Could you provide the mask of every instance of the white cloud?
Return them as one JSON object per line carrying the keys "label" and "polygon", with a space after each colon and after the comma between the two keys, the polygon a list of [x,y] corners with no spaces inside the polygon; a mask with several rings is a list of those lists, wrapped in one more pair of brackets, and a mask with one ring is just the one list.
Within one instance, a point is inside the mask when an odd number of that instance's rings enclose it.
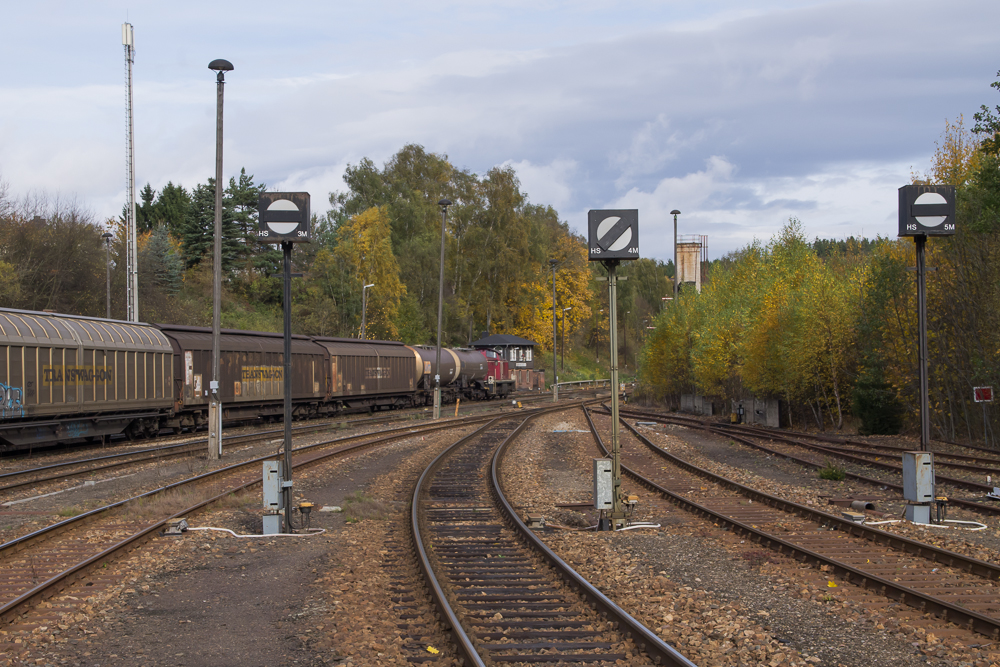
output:
{"label": "white cloud", "polygon": [[311,196],[311,213],[321,215],[330,209],[328,195],[332,192],[343,191],[345,187],[343,177],[348,163],[344,163],[333,167],[299,171],[291,173],[288,177],[275,183],[267,183],[268,190],[283,192],[309,192]]}
{"label": "white cloud", "polygon": [[705,169],[682,176],[662,179],[651,192],[635,189],[605,204],[605,208],[638,208],[640,216],[640,251],[643,256],[665,261],[672,257],[673,221],[670,210],[680,210],[678,234],[708,235],[709,256],[717,257],[758,240],[766,244],[792,216],[801,220],[807,238],[841,238],[864,235],[869,238],[896,235],[897,188],[908,183],[909,167],[903,164],[834,164],[819,172],[798,177],[739,179],[737,167],[723,158],[709,158]]}
{"label": "white cloud", "polygon": [[517,174],[521,184],[521,190],[527,194],[530,201],[537,204],[550,205],[559,210],[570,202],[573,190],[571,181],[577,169],[577,161],[566,159],[556,159],[546,165],[536,165],[527,160],[515,162],[508,160],[500,166],[512,166]]}
{"label": "white cloud", "polygon": [[[133,13],[139,51],[135,71],[137,177],[159,189],[168,181],[191,188],[214,173],[215,79],[205,64],[222,54],[237,66],[226,78],[225,161],[227,178],[243,168],[271,187],[308,190],[317,214],[325,210],[327,192],[343,188],[343,169],[366,156],[380,164],[406,143],[420,143],[433,153],[446,153],[456,166],[481,173],[498,164],[513,165],[533,203],[553,205],[581,231],[587,208],[618,204],[640,208],[643,221],[664,225],[671,209],[679,208],[688,233],[709,233],[712,249],[729,250],[779,227],[789,215],[801,216],[809,234],[890,233],[895,190],[930,152],[945,120],[992,103],[995,68],[982,54],[1000,52],[1000,6],[993,0],[961,0],[946,13],[932,0],[766,0],[759,3],[625,0],[470,3],[435,0],[417,7],[389,1],[356,6],[302,1],[293,19],[226,4],[197,8],[201,21],[189,21],[196,5],[180,0],[182,7],[146,5]],[[37,189],[76,195],[102,217],[118,214],[124,201],[125,139],[123,60],[118,37],[119,10],[109,6],[69,6],[54,15],[29,3],[12,10],[0,30],[0,58],[20,63],[0,85],[0,169],[15,194]],[[653,226],[644,237],[653,253],[661,230]]]}

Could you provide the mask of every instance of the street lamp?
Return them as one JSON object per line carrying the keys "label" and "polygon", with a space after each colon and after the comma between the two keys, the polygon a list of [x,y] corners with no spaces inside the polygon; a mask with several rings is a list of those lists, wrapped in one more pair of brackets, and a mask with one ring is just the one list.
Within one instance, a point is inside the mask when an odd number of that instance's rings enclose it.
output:
{"label": "street lamp", "polygon": [[562,336],[561,357],[562,355],[561,364],[563,370],[565,367],[565,325],[566,311],[571,310],[573,307],[567,307],[562,309]]}
{"label": "street lamp", "polygon": [[105,241],[106,249],[106,269],[107,281],[106,304],[106,318],[111,320],[111,287],[110,264],[110,243],[113,235],[109,232],[105,232],[101,237]]}
{"label": "street lamp", "polygon": [[677,216],[681,214],[680,210],[675,209],[670,212],[673,216],[674,226],[674,268],[675,272],[673,290],[674,299],[677,297],[679,288],[679,271],[677,249]]}
{"label": "street lamp", "polygon": [[367,301],[366,297],[367,289],[376,286],[373,284],[368,284],[363,286],[363,311],[361,327],[361,333],[360,337],[363,341],[366,337],[366,309]]}
{"label": "street lamp", "polygon": [[558,401],[558,377],[557,356],[558,352],[557,341],[556,299],[556,291],[555,272],[559,264],[558,260],[550,259],[549,262],[552,272],[552,308],[553,330],[553,401]]}
{"label": "street lamp", "polygon": [[213,460],[221,457],[221,425],[222,409],[219,389],[220,369],[221,272],[223,157],[223,106],[224,72],[234,70],[233,64],[223,59],[215,59],[208,65],[209,69],[217,72],[217,113],[216,158],[214,232],[213,275],[212,365],[212,378],[210,386],[208,458]]}
{"label": "street lamp", "polygon": [[[627,311],[625,321],[623,324],[624,350],[624,366],[627,371],[628,364],[628,349],[627,342],[628,334],[627,321],[627,317],[630,313],[630,311]],[[617,349],[615,352],[617,353]]]}
{"label": "street lamp", "polygon": [[448,207],[452,205],[451,201],[443,197],[438,203],[442,212],[441,236],[439,286],[438,320],[436,352],[435,383],[433,416],[435,420],[440,418],[441,398],[441,340],[443,313],[444,274],[446,221]]}
{"label": "street lamp", "polygon": [[603,316],[604,310],[600,308],[600,316],[595,313],[595,317],[596,323],[594,328],[595,344],[595,363],[600,363],[599,356],[600,343],[598,331],[598,327],[600,326],[600,317]]}

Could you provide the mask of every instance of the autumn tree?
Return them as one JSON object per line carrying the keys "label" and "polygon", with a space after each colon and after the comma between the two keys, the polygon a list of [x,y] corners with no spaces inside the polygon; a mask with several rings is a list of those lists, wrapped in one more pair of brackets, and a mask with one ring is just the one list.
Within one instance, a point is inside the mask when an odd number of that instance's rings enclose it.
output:
{"label": "autumn tree", "polygon": [[[375,283],[368,293],[366,337],[370,339],[394,340],[398,338],[397,320],[400,300],[406,292],[406,288],[400,279],[399,266],[392,250],[390,222],[386,208],[376,206],[352,217],[340,227],[341,239],[334,253],[334,257],[349,267],[355,291],[359,296],[364,285]],[[360,335],[360,321],[356,335]]]}
{"label": "autumn tree", "polygon": [[[1000,105],[996,105],[994,109],[990,109],[988,105],[983,104],[974,115],[975,125],[972,131],[981,137],[981,150],[988,155],[997,156],[1000,152]],[[1000,79],[991,83],[990,87],[1000,91]],[[1000,70],[996,74],[1000,78]]]}
{"label": "autumn tree", "polygon": [[87,212],[73,204],[42,199],[26,199],[11,206],[0,220],[0,274],[3,278],[3,306],[33,310],[49,309],[64,313],[97,316],[103,316],[105,309],[105,249],[101,235],[103,231]]}

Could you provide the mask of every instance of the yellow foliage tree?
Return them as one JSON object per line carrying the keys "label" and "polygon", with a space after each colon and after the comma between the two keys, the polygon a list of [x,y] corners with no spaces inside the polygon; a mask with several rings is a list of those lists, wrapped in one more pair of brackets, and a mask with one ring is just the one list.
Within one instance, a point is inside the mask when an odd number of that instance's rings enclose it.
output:
{"label": "yellow foliage tree", "polygon": [[940,142],[935,142],[935,151],[932,157],[930,171],[922,176],[915,173],[911,174],[913,184],[944,184],[963,186],[967,184],[978,169],[981,161],[980,143],[972,132],[964,127],[964,116],[960,115],[957,121],[953,123],[946,119]]}
{"label": "yellow foliage tree", "polygon": [[400,300],[407,290],[400,278],[399,265],[392,250],[390,221],[386,207],[372,207],[344,222],[338,230],[340,240],[335,251],[335,259],[344,262],[356,277],[356,288],[359,295],[364,285],[373,283],[375,287],[368,289],[366,339],[396,340],[399,336],[395,321],[398,314]]}

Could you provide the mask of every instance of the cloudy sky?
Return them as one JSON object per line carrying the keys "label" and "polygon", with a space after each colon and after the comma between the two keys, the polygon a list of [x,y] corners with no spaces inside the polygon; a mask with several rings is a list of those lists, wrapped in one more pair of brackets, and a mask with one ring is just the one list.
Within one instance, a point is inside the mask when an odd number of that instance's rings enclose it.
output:
{"label": "cloudy sky", "polygon": [[911,169],[924,172],[946,121],[1000,102],[1000,95],[989,87],[1000,67],[1000,4],[995,0],[737,1],[707,0],[616,1],[392,2],[55,2],[5,3],[0,45],[6,73],[0,83],[0,175],[15,195],[39,193],[77,201],[102,219],[118,213],[125,199],[125,75],[120,23],[135,25],[135,119],[137,183],[159,188],[169,181],[190,187],[214,175],[215,77],[206,64],[217,57],[232,61],[225,92],[225,171],[228,178],[244,167],[272,189],[310,191],[315,212],[323,212],[330,192],[343,189],[343,168],[368,156],[380,165],[407,142],[447,155],[454,165],[480,173],[500,164],[514,165],[531,202],[553,205],[569,224],[583,233],[590,208],[639,208],[641,255],[665,259],[671,255],[672,209],[681,209],[680,234],[707,234],[711,257],[772,236],[791,215],[801,219],[809,236],[896,235],[896,188],[908,182]]}

